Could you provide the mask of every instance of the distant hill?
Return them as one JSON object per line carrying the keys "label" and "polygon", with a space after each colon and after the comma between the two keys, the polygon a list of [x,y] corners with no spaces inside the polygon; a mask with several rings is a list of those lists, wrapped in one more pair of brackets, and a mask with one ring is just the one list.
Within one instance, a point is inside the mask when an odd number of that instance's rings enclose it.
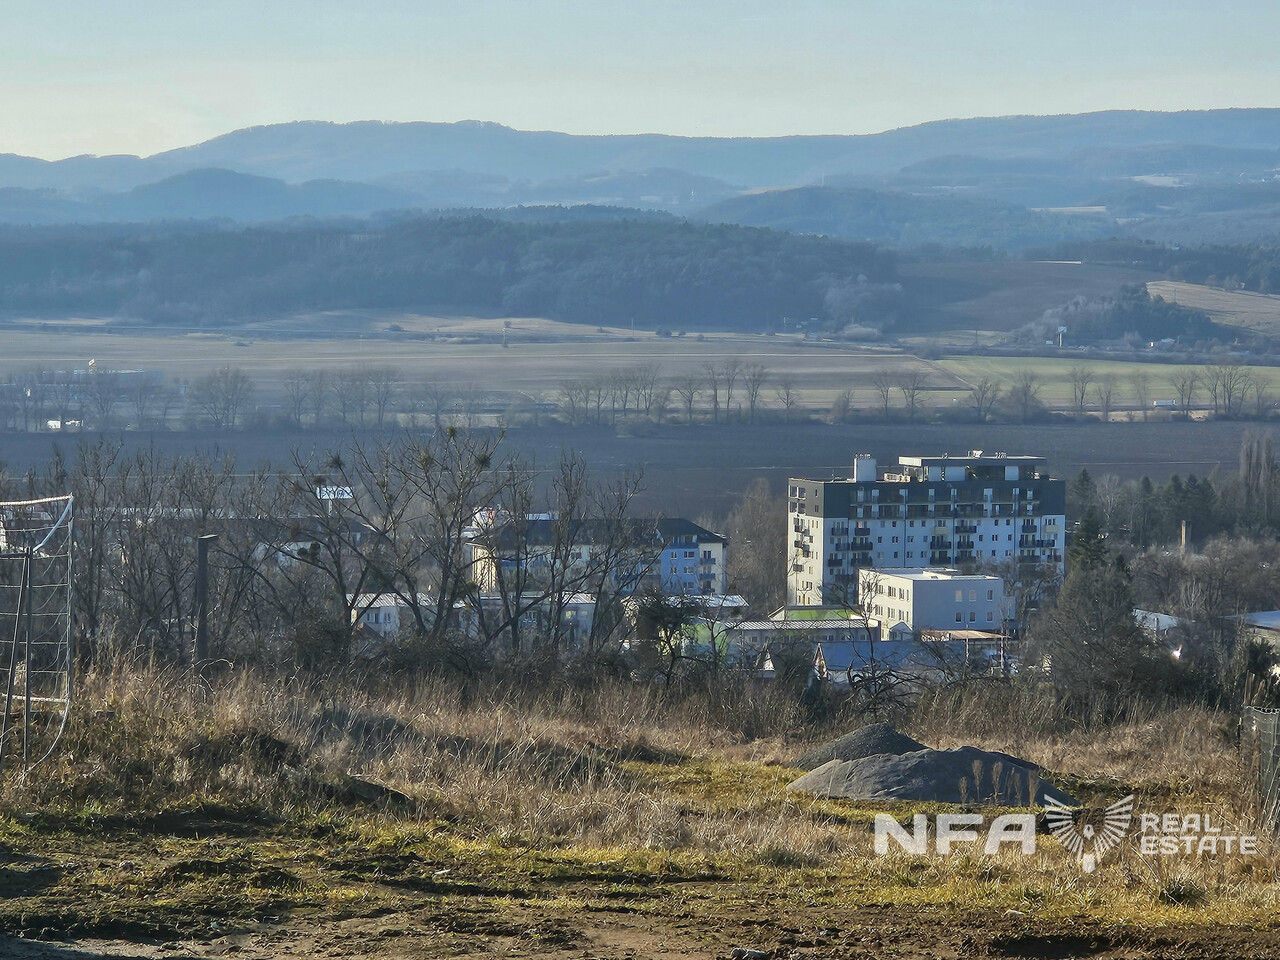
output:
{"label": "distant hill", "polygon": [[[946,120],[872,135],[757,138],[699,138],[658,135],[590,136],[513,129],[494,123],[299,122],[249,128],[152,156],[75,157],[53,162],[0,154],[0,222],[38,224],[207,219],[259,222],[298,216],[360,216],[374,211],[590,204],[601,207],[630,207],[843,236],[872,238],[889,245],[990,245],[1002,250],[1095,236],[1093,231],[1194,242],[1199,229],[1218,239],[1244,240],[1268,234],[1275,205],[1266,188],[1280,177],[1280,109],[1167,112],[1116,111],[1068,116]],[[846,193],[783,193],[789,188],[824,188]],[[1094,208],[1065,220],[1056,208]]]}
{"label": "distant hill", "polygon": [[658,135],[578,136],[553,132],[518,131],[495,123],[346,123],[301,122],[249,128],[148,158],[159,165],[186,168],[218,166],[297,182],[317,178],[364,180],[407,171],[459,169],[514,179],[543,180],[611,171],[669,168],[749,186],[805,184],[835,173],[884,174],[932,157],[967,153],[992,158],[1065,156],[1102,146],[1115,150],[1155,144],[1186,144],[1248,150],[1280,150],[1280,109],[1163,112],[1119,111],[1048,117],[1009,117],[938,121],[872,135],[759,138],[695,138]]}

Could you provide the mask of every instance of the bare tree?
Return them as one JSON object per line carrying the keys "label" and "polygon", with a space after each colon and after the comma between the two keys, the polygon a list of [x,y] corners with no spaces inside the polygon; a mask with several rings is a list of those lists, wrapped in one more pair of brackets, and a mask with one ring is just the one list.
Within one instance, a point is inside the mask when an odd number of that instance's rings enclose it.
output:
{"label": "bare tree", "polygon": [[1039,376],[1032,370],[1023,370],[1014,379],[1009,392],[1009,400],[1021,420],[1026,421],[1030,420],[1041,408],[1039,396],[1041,388],[1041,382]]}
{"label": "bare tree", "polygon": [[363,369],[350,369],[339,372],[332,380],[332,392],[338,408],[338,412],[343,424],[348,425],[354,422],[364,427],[371,391],[369,380]]}
{"label": "bare tree", "polygon": [[1101,412],[1101,418],[1104,423],[1109,421],[1112,408],[1116,381],[1115,375],[1105,374],[1098,378],[1094,385],[1094,395]]}
{"label": "bare tree", "polygon": [[673,386],[676,393],[680,398],[686,410],[686,421],[691,424],[693,420],[693,407],[696,398],[701,391],[702,380],[697,373],[691,372],[685,374],[676,380]]}
{"label": "bare tree", "polygon": [[1144,422],[1148,420],[1151,401],[1150,396],[1150,379],[1148,374],[1138,370],[1132,374],[1130,378],[1131,385]]}
{"label": "bare tree", "polygon": [[444,428],[444,420],[450,405],[450,392],[446,387],[428,382],[423,382],[415,388],[415,406],[430,415],[432,428],[438,432]]}
{"label": "bare tree", "polygon": [[379,430],[383,428],[388,413],[398,397],[400,390],[400,378],[397,371],[390,367],[375,367],[366,372],[376,416],[376,425]]}
{"label": "bare tree", "polygon": [[636,366],[634,377],[634,386],[638,407],[645,416],[652,416],[659,387],[660,367],[657,363],[652,362]]}
{"label": "bare tree", "polygon": [[1189,416],[1194,403],[1196,393],[1201,382],[1198,372],[1191,368],[1182,368],[1169,377],[1169,382],[1176,395],[1178,408],[1184,416]]}
{"label": "bare tree", "polygon": [[234,429],[238,426],[253,390],[253,383],[239,368],[223,367],[217,371],[198,378],[192,383],[188,392],[189,402],[200,416],[207,420],[214,429]]}
{"label": "bare tree", "polygon": [[984,377],[971,387],[971,396],[974,410],[978,420],[983,421],[987,420],[990,416],[1001,395],[1001,387],[997,381],[989,377]]}
{"label": "bare tree", "polygon": [[91,369],[88,379],[88,389],[90,408],[96,428],[102,430],[110,428],[114,411],[120,397],[120,385],[119,376],[114,372],[95,368]]}
{"label": "bare tree", "polygon": [[562,409],[571,423],[576,425],[586,423],[589,415],[591,389],[589,381],[578,379],[562,381],[560,388],[560,404]]}
{"label": "bare tree", "polygon": [[306,402],[312,425],[318,428],[324,421],[325,413],[329,392],[328,374],[322,369],[314,369],[307,375],[306,392]]}
{"label": "bare tree", "polygon": [[1094,372],[1087,368],[1077,366],[1071,368],[1068,372],[1068,378],[1071,384],[1073,404],[1077,417],[1083,416],[1085,406],[1090,386],[1097,380]]}
{"label": "bare tree", "polygon": [[126,391],[129,408],[132,413],[134,425],[138,429],[145,429],[152,415],[156,399],[156,389],[147,378],[139,376],[131,380]]}
{"label": "bare tree", "polygon": [[918,412],[919,397],[927,378],[923,372],[918,370],[911,370],[902,375],[898,381],[898,388],[902,393],[909,420],[914,420]]}
{"label": "bare tree", "polygon": [[1251,377],[1248,385],[1251,389],[1254,416],[1260,419],[1266,418],[1271,410],[1273,403],[1270,392],[1273,383],[1270,378],[1258,373]]}
{"label": "bare tree", "polygon": [[1238,360],[1229,359],[1206,367],[1204,373],[1204,380],[1210,395],[1215,415],[1219,413],[1228,418],[1239,417],[1246,399],[1250,377],[1248,371]]}
{"label": "bare tree", "polygon": [[707,391],[710,395],[712,406],[712,423],[718,423],[721,405],[720,400],[720,393],[724,380],[724,373],[721,367],[711,362],[703,363],[704,379]]}
{"label": "bare tree", "polygon": [[743,371],[743,382],[748,404],[748,418],[750,423],[755,424],[762,389],[770,376],[763,364],[757,363],[747,364]]}
{"label": "bare tree", "polygon": [[779,378],[776,390],[776,395],[784,410],[784,418],[787,422],[791,421],[795,409],[800,401],[800,392],[797,388],[793,377],[785,375]]}
{"label": "bare tree", "polygon": [[733,414],[732,404],[733,394],[736,384],[742,372],[742,363],[737,357],[731,357],[724,362],[721,371],[725,389],[725,401],[726,419],[731,419]]}
{"label": "bare tree", "polygon": [[871,380],[880,397],[882,417],[889,417],[892,393],[897,385],[895,378],[889,370],[883,370],[876,373]]}
{"label": "bare tree", "polygon": [[291,371],[286,377],[283,384],[288,407],[289,418],[297,428],[301,428],[307,403],[308,377],[300,371]]}

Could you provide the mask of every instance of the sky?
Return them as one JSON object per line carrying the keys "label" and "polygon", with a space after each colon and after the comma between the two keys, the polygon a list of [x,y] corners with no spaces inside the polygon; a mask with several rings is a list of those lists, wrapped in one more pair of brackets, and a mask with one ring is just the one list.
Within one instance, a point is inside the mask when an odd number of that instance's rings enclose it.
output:
{"label": "sky", "polygon": [[1131,0],[1048,2],[1044,0],[564,0],[197,0],[0,0],[0,151],[54,159],[79,154],[148,154],[201,141],[245,126],[302,120],[490,120],[518,128],[601,134],[653,132],[695,136],[757,136],[868,133],[952,117],[1074,113],[1119,108],[1165,110],[1280,105],[1279,4],[1272,0]]}

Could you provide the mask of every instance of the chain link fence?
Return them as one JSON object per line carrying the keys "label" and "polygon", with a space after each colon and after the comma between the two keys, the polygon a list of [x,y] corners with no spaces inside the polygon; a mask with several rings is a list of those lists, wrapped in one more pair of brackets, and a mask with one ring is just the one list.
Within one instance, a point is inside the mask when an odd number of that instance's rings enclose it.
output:
{"label": "chain link fence", "polygon": [[1248,778],[1256,785],[1260,822],[1276,832],[1280,832],[1280,710],[1246,707],[1243,712],[1241,722],[1241,747]]}

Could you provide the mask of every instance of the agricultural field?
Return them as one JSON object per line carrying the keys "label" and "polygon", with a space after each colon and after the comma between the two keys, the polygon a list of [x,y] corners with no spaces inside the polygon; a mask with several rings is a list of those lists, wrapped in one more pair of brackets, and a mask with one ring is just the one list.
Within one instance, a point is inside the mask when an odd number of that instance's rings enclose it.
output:
{"label": "agricultural field", "polygon": [[[1200,370],[1198,365],[1186,365],[1086,359],[1053,358],[954,357],[938,361],[938,366],[964,383],[972,384],[986,376],[1007,385],[1024,372],[1034,373],[1041,381],[1040,399],[1049,407],[1069,409],[1072,405],[1071,370],[1080,368],[1090,371],[1095,378],[1112,377],[1115,381],[1113,399],[1116,409],[1123,413],[1126,407],[1137,410],[1137,398],[1133,379],[1135,375],[1144,375],[1148,378],[1151,401],[1176,398],[1169,379],[1182,372]],[[1259,367],[1253,372],[1259,376],[1280,382],[1280,372],[1270,367]],[[1090,386],[1088,408],[1094,408],[1093,390]],[[1199,398],[1205,400],[1202,389]]]}
{"label": "agricultural field", "polygon": [[1228,291],[1202,285],[1170,280],[1148,281],[1147,288],[1150,294],[1181,305],[1205,311],[1217,323],[1269,336],[1280,334],[1280,295],[1264,294],[1248,291]]}
{"label": "agricultural field", "polygon": [[84,369],[92,358],[99,369],[159,369],[170,379],[185,381],[222,366],[237,367],[255,381],[261,395],[279,397],[283,380],[292,373],[320,370],[335,372],[363,366],[393,368],[406,384],[427,382],[499,391],[552,401],[565,381],[589,379],[641,364],[656,364],[662,379],[674,380],[735,357],[743,365],[760,363],[770,372],[762,397],[771,405],[779,383],[790,378],[803,393],[804,405],[825,410],[839,392],[854,387],[857,402],[871,403],[874,391],[868,381],[875,372],[887,371],[896,377],[913,370],[924,375],[927,389],[954,390],[961,386],[951,375],[912,356],[888,349],[812,342],[795,335],[704,334],[664,338],[617,328],[599,328],[527,318],[505,320],[427,317],[380,313],[290,319],[202,333],[129,328],[118,330],[100,321],[85,320],[52,324],[17,322],[0,327],[0,377],[41,367],[47,370]]}
{"label": "agricultural field", "polygon": [[912,315],[910,335],[967,335],[1010,331],[1040,317],[1047,310],[1060,306],[1078,296],[1099,297],[1114,295],[1123,285],[1143,283],[1159,276],[1151,271],[1073,262],[1003,260],[984,262],[955,261],[904,263],[898,269],[908,289]]}

